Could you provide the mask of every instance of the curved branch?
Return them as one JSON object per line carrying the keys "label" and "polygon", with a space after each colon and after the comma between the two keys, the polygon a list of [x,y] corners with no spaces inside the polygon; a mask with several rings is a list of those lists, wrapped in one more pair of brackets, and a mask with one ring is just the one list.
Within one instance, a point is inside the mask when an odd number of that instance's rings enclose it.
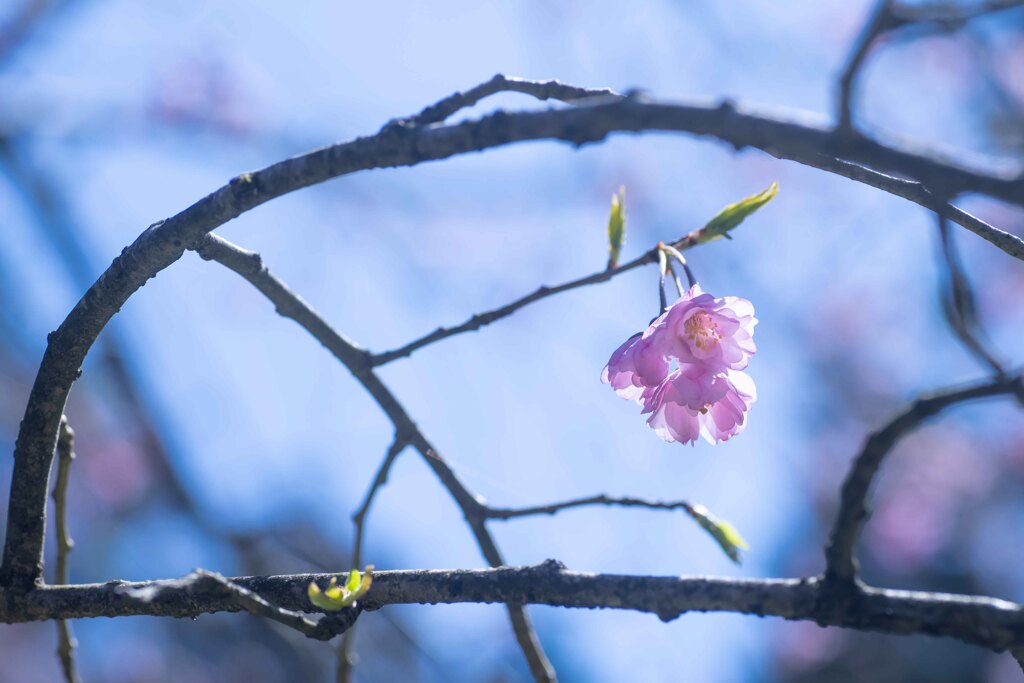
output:
{"label": "curved branch", "polygon": [[[816,578],[756,580],[695,577],[660,577],[582,573],[566,570],[562,564],[550,560],[538,566],[473,570],[420,570],[375,572],[373,588],[363,601],[363,609],[372,610],[393,604],[516,603],[581,608],[620,609],[651,613],[667,622],[689,612],[728,612],[811,621],[823,625],[896,634],[924,634],[949,637],[996,651],[1024,645],[1024,606],[995,598],[882,589],[868,587],[837,603],[822,581]],[[182,586],[181,580],[42,587],[19,597],[11,607],[0,601],[0,622],[137,615],[188,617],[206,613],[243,610],[237,599],[217,584]],[[306,574],[285,576],[231,578],[230,582],[284,609],[299,611],[310,609],[305,592],[310,580],[325,580],[332,575]]]}
{"label": "curved branch", "polygon": [[981,383],[920,398],[882,428],[870,436],[851,467],[842,487],[838,513],[826,551],[826,579],[848,584],[856,579],[857,569],[854,553],[855,545],[868,516],[866,499],[875,476],[884,458],[902,437],[945,409],[963,402],[1002,395],[1014,395],[1024,403],[1024,385],[1021,374],[1010,376],[1002,376]]}
{"label": "curved branch", "polygon": [[[865,138],[854,139],[818,125],[778,119],[737,110],[729,101],[717,106],[660,103],[634,96],[584,104],[570,109],[514,113],[498,112],[480,119],[447,126],[413,127],[397,122],[373,136],[326,147],[241,176],[175,216],[150,227],[110,265],[50,337],[26,409],[15,448],[15,462],[0,583],[16,590],[28,590],[41,579],[46,490],[60,418],[67,396],[88,351],[105,325],[135,291],[181,256],[184,250],[216,227],[273,198],[332,178],[362,170],[411,165],[528,140],[552,139],[580,145],[601,140],[612,132],[654,130],[683,132],[713,137],[739,148],[750,147],[831,172],[836,158],[911,177],[945,196],[974,191],[1024,206],[1024,171],[1017,167],[988,171],[959,164],[940,155],[908,145],[888,145]],[[875,184],[870,175],[863,182]]]}
{"label": "curved branch", "polygon": [[887,0],[879,0],[868,20],[855,41],[839,80],[838,97],[838,124],[840,129],[852,133],[852,102],[855,88],[865,62],[875,43],[887,33],[911,26],[928,25],[946,30],[954,30],[973,19],[990,14],[1024,6],[1022,0],[990,0],[965,6],[955,3],[928,3],[924,5],[910,5]]}
{"label": "curved branch", "polygon": [[838,95],[838,127],[848,133],[852,133],[852,102],[855,86],[863,64],[875,41],[884,33],[898,26],[898,22],[890,11],[891,0],[878,0],[869,19],[856,39],[839,80]]}

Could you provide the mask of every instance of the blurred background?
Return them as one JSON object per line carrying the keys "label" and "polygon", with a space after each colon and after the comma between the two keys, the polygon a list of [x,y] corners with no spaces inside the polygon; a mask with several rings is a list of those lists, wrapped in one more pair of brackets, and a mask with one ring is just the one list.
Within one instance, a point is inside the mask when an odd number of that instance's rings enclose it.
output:
{"label": "blurred background", "polygon": [[[621,135],[577,151],[556,143],[525,144],[406,169],[357,174],[273,201],[224,226],[218,233],[264,255],[265,263],[343,332],[379,352],[534,290],[604,268],[609,196],[626,185],[628,221],[624,260],[700,226],[720,208],[779,180],[780,195],[734,234],[689,254],[706,291],[749,298],[757,308],[759,352],[749,369],[760,391],[745,434],[720,446],[665,444],[597,378],[610,353],[651,318],[657,308],[655,267],[540,302],[479,332],[449,339],[381,369],[384,379],[473,490],[500,506],[521,506],[598,493],[701,502],[736,525],[753,547],[738,568],[682,513],[588,508],[491,526],[511,565],[557,558],[577,570],[671,575],[796,576],[818,573],[841,479],[863,439],[917,393],[979,377],[985,372],[950,335],[942,314],[935,218],[914,204],[825,173],[689,136]],[[836,79],[873,2],[833,0],[812,3],[547,1],[414,3],[68,0],[7,0],[0,12],[0,451],[9,454],[47,335],[119,251],[151,223],[179,211],[240,173],[331,142],[355,137],[498,73],[596,87],[643,88],[662,98],[733,98],[766,111],[793,107],[831,121]],[[391,427],[373,401],[323,349],[232,272],[189,253],[133,297],[96,345],[68,404],[78,452],[70,489],[73,582],[176,577],[200,566],[230,575],[346,569],[352,533],[350,517],[391,439]],[[666,625],[651,615],[532,607],[540,636],[563,681],[1016,681],[1021,677],[1014,660],[947,640],[880,636],[734,615],[687,615]],[[906,439],[887,462],[860,552],[866,579],[881,586],[987,594],[1024,601],[1024,417],[1008,403],[992,402],[955,410]],[[915,137],[965,156],[1022,161],[1024,145],[1024,9],[979,18],[957,31],[907,28],[882,40],[864,68],[855,119],[869,133]],[[334,649],[249,615],[213,615],[185,621],[139,617],[75,622],[85,681],[332,681]],[[524,681],[528,675],[501,606],[389,607],[359,620],[357,681]],[[414,452],[402,455],[368,522],[365,558],[380,569],[480,567],[485,565],[453,502]],[[1022,360],[1024,265],[960,228],[954,228],[989,336],[1002,358]],[[45,623],[0,627],[0,682],[59,681],[55,626]],[[968,196],[961,205],[997,227],[1024,236],[1024,211]],[[509,94],[491,99],[460,116],[543,105]],[[0,457],[0,490],[10,486],[11,457]]]}

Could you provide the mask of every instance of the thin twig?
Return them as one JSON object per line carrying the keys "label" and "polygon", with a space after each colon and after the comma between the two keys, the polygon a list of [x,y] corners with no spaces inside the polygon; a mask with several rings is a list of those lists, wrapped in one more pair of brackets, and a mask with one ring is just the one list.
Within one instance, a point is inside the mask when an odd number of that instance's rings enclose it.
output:
{"label": "thin twig", "polygon": [[856,543],[868,515],[866,499],[874,478],[884,458],[900,439],[930,418],[952,406],[973,400],[1010,394],[1020,397],[1024,390],[1021,375],[999,377],[961,388],[948,390],[918,399],[881,429],[868,438],[862,450],[852,464],[842,487],[838,512],[826,551],[826,580],[847,584],[857,580],[857,567],[854,553]]}
{"label": "thin twig", "polygon": [[[419,349],[452,336],[477,330],[501,319],[509,316],[525,306],[555,295],[581,287],[607,282],[617,276],[642,266],[658,262],[658,247],[653,247],[636,258],[615,268],[603,270],[553,286],[542,286],[531,293],[498,308],[472,315],[469,319],[459,325],[451,327],[441,327],[396,349],[371,355],[370,364],[374,367],[380,366],[401,358],[407,357]],[[679,253],[698,245],[703,228],[692,231],[668,245]],[[695,281],[692,272],[686,267],[687,276],[692,285]],[[1024,243],[1020,254],[1024,257]]]}
{"label": "thin twig", "polygon": [[[57,544],[57,551],[55,585],[69,584],[69,555],[74,545],[67,523],[67,491],[70,478],[70,468],[75,457],[74,448],[74,432],[68,422],[66,416],[62,416],[57,446],[58,460],[57,476],[52,494],[55,510],[55,529]],[[58,655],[66,683],[80,683],[81,679],[78,673],[75,657],[77,642],[69,620],[63,619],[57,621],[58,635]]]}
{"label": "thin twig", "polygon": [[[397,434],[388,449],[375,477],[368,490],[361,505],[353,516],[355,530],[351,565],[357,568],[362,566],[362,557],[365,520],[375,497],[380,488],[387,482],[391,468],[398,456],[408,444],[407,439]],[[348,683],[351,679],[351,672],[355,664],[354,647],[355,625],[344,634],[338,649],[338,665],[336,675],[337,683]]]}
{"label": "thin twig", "polygon": [[[782,579],[739,579],[696,577],[660,577],[573,572],[553,560],[536,566],[467,570],[416,570],[376,572],[372,589],[361,602],[367,611],[395,604],[513,603],[567,607],[630,610],[654,614],[667,621],[689,612],[728,612],[809,621],[823,625],[896,634],[923,634],[953,638],[994,651],[1024,646],[1024,605],[990,597],[920,592],[864,587],[849,600],[837,605],[827,581],[816,578]],[[233,593],[218,583],[203,584],[193,581],[114,582],[72,586],[43,586],[20,597],[13,609],[0,601],[0,622],[137,615],[189,617],[207,613],[246,609]],[[306,588],[311,580],[326,581],[331,575],[306,574],[286,576],[228,578],[229,583],[257,594],[286,610],[307,609]]]}
{"label": "thin twig", "polygon": [[[668,269],[679,297],[683,297],[687,291],[683,286],[674,266],[671,260],[668,264]],[[688,266],[683,267],[689,272]]]}
{"label": "thin twig", "polygon": [[487,97],[502,92],[515,92],[529,95],[541,101],[552,99],[568,103],[595,97],[622,98],[623,96],[609,89],[590,89],[564,84],[556,80],[538,81],[507,77],[498,73],[492,79],[464,92],[457,92],[425,108],[417,115],[408,119],[408,123],[415,125],[425,125],[443,122],[460,110],[471,107]]}
{"label": "thin twig", "polygon": [[983,331],[979,323],[973,289],[960,260],[948,221],[942,214],[936,214],[940,239],[940,251],[946,275],[948,290],[943,291],[942,300],[944,312],[954,334],[978,361],[989,368],[998,376],[1004,375],[1006,371],[1004,366],[987,347],[983,339]]}
{"label": "thin twig", "polygon": [[604,506],[633,507],[670,511],[679,510],[690,511],[693,505],[685,501],[676,501],[668,502],[654,501],[633,497],[612,497],[605,494],[585,497],[544,505],[520,508],[500,508],[488,506],[484,508],[483,513],[488,519],[507,520],[530,516],[545,515],[552,515],[563,510],[580,507],[597,505]]}
{"label": "thin twig", "polygon": [[409,356],[419,349],[452,336],[476,330],[511,315],[523,307],[551,296],[585,286],[606,282],[619,275],[641,266],[653,263],[657,260],[655,249],[651,249],[635,259],[610,270],[603,270],[554,286],[542,286],[533,292],[498,308],[473,315],[462,324],[451,327],[440,327],[430,333],[396,349],[372,355],[370,361],[371,365],[375,367]]}
{"label": "thin twig", "polygon": [[409,443],[406,437],[396,434],[394,441],[388,449],[372,483],[366,493],[362,503],[353,516],[353,520],[356,530],[352,558],[353,568],[362,566],[363,537],[366,518],[376,495],[381,487],[386,484],[392,466],[400,454]]}
{"label": "thin twig", "polygon": [[[204,259],[217,261],[240,275],[252,284],[274,304],[278,313],[297,322],[344,364],[389,417],[397,434],[405,435],[445,487],[462,512],[484,557],[492,567],[503,566],[505,562],[486,525],[481,512],[483,505],[462,483],[454,472],[416,425],[400,403],[372,370],[367,351],[335,330],[301,298],[267,270],[258,254],[243,249],[211,233],[197,245],[196,250]],[[536,682],[553,682],[557,678],[536,637],[533,627],[522,605],[506,604],[516,637]]]}

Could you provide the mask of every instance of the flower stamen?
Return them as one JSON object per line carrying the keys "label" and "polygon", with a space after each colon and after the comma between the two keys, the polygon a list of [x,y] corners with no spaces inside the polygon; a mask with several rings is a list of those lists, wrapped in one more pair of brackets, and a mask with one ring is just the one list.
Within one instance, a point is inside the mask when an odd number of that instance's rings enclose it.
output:
{"label": "flower stamen", "polygon": [[714,347],[722,339],[722,335],[718,332],[718,325],[706,311],[699,310],[687,319],[683,325],[686,338],[702,351],[706,351]]}

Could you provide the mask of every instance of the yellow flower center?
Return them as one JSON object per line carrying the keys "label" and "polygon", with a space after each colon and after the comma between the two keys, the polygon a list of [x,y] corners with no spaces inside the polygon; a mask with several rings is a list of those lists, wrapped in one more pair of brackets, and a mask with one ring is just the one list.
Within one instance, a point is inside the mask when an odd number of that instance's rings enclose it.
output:
{"label": "yellow flower center", "polygon": [[700,310],[687,319],[683,325],[685,337],[699,349],[705,351],[714,347],[722,338],[718,331],[718,325],[706,311]]}

